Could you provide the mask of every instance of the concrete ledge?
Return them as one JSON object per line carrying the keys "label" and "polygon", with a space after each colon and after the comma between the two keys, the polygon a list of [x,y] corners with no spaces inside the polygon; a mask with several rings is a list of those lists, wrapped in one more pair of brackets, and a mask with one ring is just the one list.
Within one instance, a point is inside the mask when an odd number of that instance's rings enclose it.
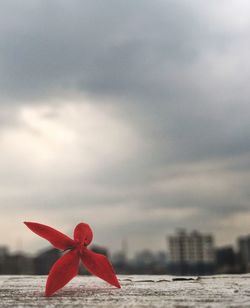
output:
{"label": "concrete ledge", "polygon": [[97,278],[93,277],[79,276],[74,279],[65,287],[49,299],[44,297],[45,276],[0,276],[0,307],[108,307],[214,307],[250,307],[250,275],[222,275],[224,276],[195,277],[175,279],[178,277],[166,276],[119,276],[122,287],[122,289],[116,289]]}

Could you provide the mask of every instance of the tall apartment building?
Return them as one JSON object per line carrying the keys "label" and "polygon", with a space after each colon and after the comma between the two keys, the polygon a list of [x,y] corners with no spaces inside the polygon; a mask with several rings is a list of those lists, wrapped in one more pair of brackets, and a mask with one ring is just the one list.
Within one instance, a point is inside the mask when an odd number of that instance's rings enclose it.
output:
{"label": "tall apartment building", "polygon": [[205,273],[209,273],[211,272],[215,262],[215,255],[214,240],[212,235],[202,234],[197,231],[193,231],[190,233],[188,233],[184,230],[179,230],[176,234],[169,237],[168,240],[169,250],[172,267],[174,273],[189,273],[191,274],[196,273],[200,274]]}
{"label": "tall apartment building", "polygon": [[169,244],[170,258],[172,262],[176,263],[180,262],[193,263],[210,263],[215,261],[214,246],[214,241],[212,235],[204,235],[198,232],[199,231],[194,231],[188,234],[185,230],[181,230],[177,232],[177,234],[169,237]]}
{"label": "tall apartment building", "polygon": [[240,260],[243,266],[245,271],[249,272],[250,270],[250,235],[242,237],[241,236],[238,240],[238,245]]}

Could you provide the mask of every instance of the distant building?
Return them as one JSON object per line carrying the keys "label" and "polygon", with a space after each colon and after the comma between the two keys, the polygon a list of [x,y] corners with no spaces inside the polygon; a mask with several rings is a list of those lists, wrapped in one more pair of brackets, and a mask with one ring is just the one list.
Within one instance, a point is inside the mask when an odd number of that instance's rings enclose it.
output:
{"label": "distant building", "polygon": [[234,250],[233,247],[229,246],[225,246],[227,247],[223,247],[217,248],[215,253],[216,257],[216,273],[221,274],[231,274],[238,273],[239,271],[239,267],[237,263],[237,255]]}
{"label": "distant building", "polygon": [[123,274],[127,274],[129,270],[128,269],[128,261],[126,257],[126,256],[123,251],[119,251],[112,255],[111,262],[112,260],[112,264],[115,269],[116,273]]}
{"label": "distant building", "polygon": [[34,273],[34,265],[33,258],[22,254],[21,253],[17,253],[17,254],[10,255],[7,259],[5,265],[5,274],[25,275],[30,275]]}
{"label": "distant building", "polygon": [[243,271],[248,272],[250,272],[250,235],[242,237],[241,236],[238,240],[238,245],[240,261],[243,267]]}
{"label": "distant building", "polygon": [[120,264],[121,263],[125,263],[127,260],[126,255],[122,252],[124,251],[119,251],[113,254],[111,259],[112,261],[112,263],[116,263]]}
{"label": "distant building", "polygon": [[10,254],[8,248],[5,246],[1,246],[0,249],[0,274],[8,275],[15,274],[21,274],[25,275],[32,274],[34,270],[33,263],[33,259],[30,257],[20,253],[12,254]]}
{"label": "distant building", "polygon": [[0,246],[0,274],[5,274],[6,268],[6,262],[8,258],[9,254],[9,251],[7,247],[5,246]]}
{"label": "distant building", "polygon": [[176,235],[169,237],[169,244],[170,258],[172,262],[180,262],[195,263],[200,262],[209,263],[213,263],[215,259],[214,250],[214,243],[212,235],[203,235],[197,231],[194,231],[189,234],[187,234],[184,230],[180,230]]}
{"label": "distant building", "polygon": [[155,253],[154,264],[154,274],[167,274],[167,267],[168,257],[166,253],[167,252],[162,251],[158,251],[160,252]]}
{"label": "distant building", "polygon": [[169,237],[168,241],[170,256],[170,263],[169,267],[170,273],[175,274],[198,274],[200,275],[205,274],[209,274],[213,273],[214,269],[215,261],[215,257],[214,240],[212,235],[204,235],[197,231],[195,231],[188,233],[184,230],[180,230],[174,235]]}
{"label": "distant building", "polygon": [[5,258],[8,254],[9,256],[9,250],[7,246],[0,246],[0,259]]}
{"label": "distant building", "polygon": [[153,264],[154,262],[155,257],[154,256],[153,252],[149,250],[145,249],[146,250],[140,251],[140,252],[136,254],[135,259],[138,264],[143,264],[141,265],[149,266]]}
{"label": "distant building", "polygon": [[54,248],[50,248],[50,249],[43,251],[34,258],[34,274],[41,275],[47,275],[49,272],[52,266],[62,255],[62,253],[58,250]]}
{"label": "distant building", "polygon": [[166,274],[167,272],[167,259],[166,254],[165,252],[161,252],[155,253],[150,250],[146,249],[136,254],[135,258],[130,262],[130,267],[129,269],[130,273],[135,274]]}

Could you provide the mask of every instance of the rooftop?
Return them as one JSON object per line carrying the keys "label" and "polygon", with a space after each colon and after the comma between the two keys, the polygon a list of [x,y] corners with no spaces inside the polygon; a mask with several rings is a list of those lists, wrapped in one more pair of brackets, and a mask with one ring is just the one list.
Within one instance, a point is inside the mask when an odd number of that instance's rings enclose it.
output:
{"label": "rooftop", "polygon": [[155,276],[119,276],[122,288],[118,289],[111,287],[101,280],[94,277],[79,276],[74,279],[66,286],[51,298],[46,298],[43,293],[46,279],[46,276],[0,276],[0,302],[2,307],[177,307],[231,307],[250,307],[250,274],[244,275],[231,275],[199,277]]}

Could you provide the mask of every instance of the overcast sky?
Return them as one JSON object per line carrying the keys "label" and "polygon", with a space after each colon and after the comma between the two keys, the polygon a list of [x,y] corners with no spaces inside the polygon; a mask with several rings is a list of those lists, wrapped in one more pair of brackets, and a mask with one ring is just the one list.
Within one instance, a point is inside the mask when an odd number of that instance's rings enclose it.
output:
{"label": "overcast sky", "polygon": [[29,232],[21,222],[25,220],[45,223],[70,235],[75,224],[81,221],[89,223],[94,228],[94,243],[109,246],[112,252],[120,249],[122,240],[127,239],[130,254],[144,248],[166,250],[166,236],[179,227],[215,233],[217,245],[234,243],[237,236],[250,233],[250,86],[250,21],[249,16],[250,4],[248,0],[105,0],[53,0],[2,0],[0,6],[0,244],[7,244],[12,248],[33,252],[46,246],[46,242]]}

